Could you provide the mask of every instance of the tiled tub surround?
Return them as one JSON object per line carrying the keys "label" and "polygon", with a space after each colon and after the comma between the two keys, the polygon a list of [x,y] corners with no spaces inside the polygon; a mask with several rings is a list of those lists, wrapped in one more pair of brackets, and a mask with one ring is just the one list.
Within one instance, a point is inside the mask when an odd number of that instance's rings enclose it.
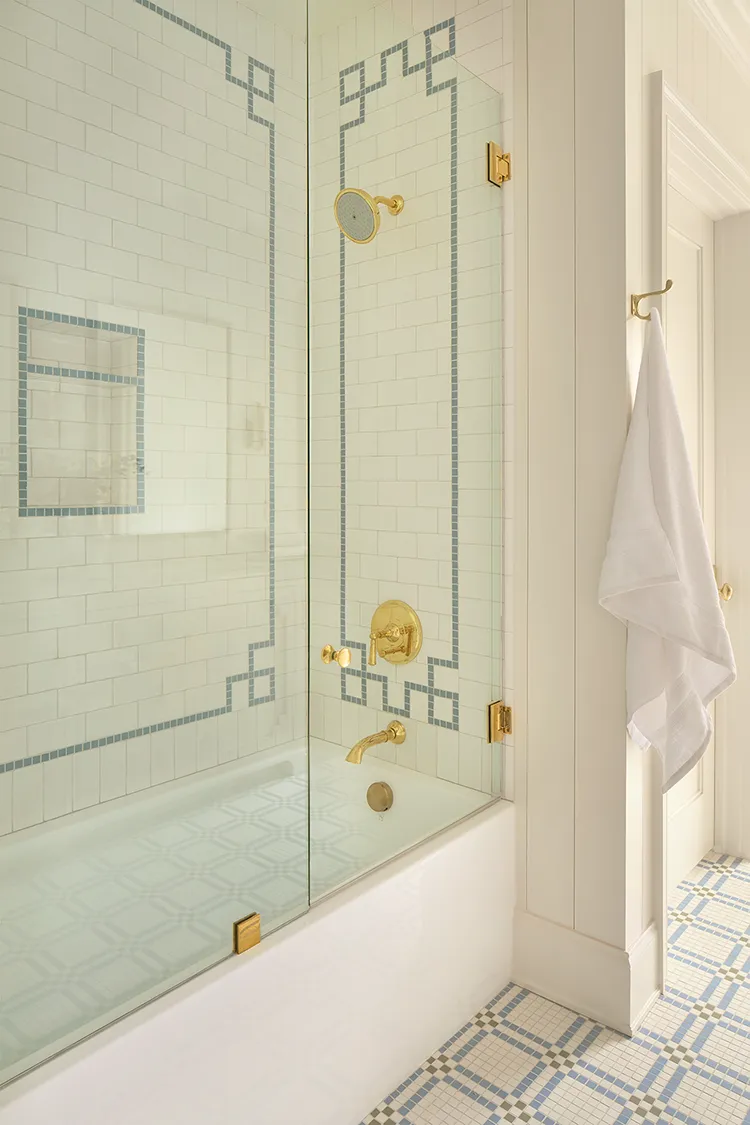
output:
{"label": "tiled tub surround", "polygon": [[543,1125],[637,1125],[660,1122],[687,1125],[741,1125],[750,1119],[750,989],[748,985],[748,934],[750,930],[750,862],[710,854],[672,894],[669,916],[668,986],[631,1040],[511,984],[363,1119],[363,1125],[498,1125],[505,1122],[539,1122]]}
{"label": "tiled tub surround", "polygon": [[0,263],[0,569],[0,835],[300,737],[305,728],[305,101],[305,42],[242,3],[175,0],[162,6],[140,0],[112,0],[33,7],[11,0],[0,6],[4,59],[0,74],[0,221],[4,243]]}
{"label": "tiled tub surround", "polygon": [[[502,789],[501,749],[486,745],[486,705],[501,690],[501,585],[502,213],[500,192],[486,182],[486,142],[501,133],[501,107],[499,93],[457,63],[456,20],[449,18],[331,73],[328,60],[342,57],[334,31],[320,37],[321,72],[311,83],[312,274],[311,333],[311,612],[313,649],[331,640],[351,647],[355,659],[347,670],[312,667],[311,731],[350,743],[401,715],[416,721],[404,746],[376,748],[375,755],[490,793]],[[397,669],[383,662],[374,670],[366,665],[370,621],[377,604],[395,596],[415,606],[424,627],[424,649],[413,663]],[[395,219],[385,216],[375,241],[358,247],[338,233],[331,208],[337,191],[345,186],[405,197],[404,212]]]}
{"label": "tiled tub surround", "polygon": [[[261,913],[264,934],[308,907],[308,750],[301,746],[272,752],[244,763],[237,762],[84,812],[20,833],[11,849],[0,851],[0,1082],[230,953],[232,921],[254,909]],[[345,749],[314,741],[309,752],[316,779],[310,795],[310,895],[316,899],[482,807],[482,794],[374,760],[357,768],[345,762]],[[365,798],[368,785],[387,780],[394,792],[394,807],[383,815],[371,811]]]}

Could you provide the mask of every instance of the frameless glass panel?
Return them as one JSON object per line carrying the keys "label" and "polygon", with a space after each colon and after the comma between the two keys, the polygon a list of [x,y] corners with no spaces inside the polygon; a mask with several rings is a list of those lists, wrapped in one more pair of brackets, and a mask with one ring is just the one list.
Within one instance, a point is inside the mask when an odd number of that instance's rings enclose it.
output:
{"label": "frameless glass panel", "polygon": [[[311,894],[318,897],[474,811],[502,792],[501,746],[487,744],[487,704],[498,697],[501,675],[501,245],[502,193],[487,182],[487,141],[501,139],[500,94],[457,63],[454,20],[424,29],[387,28],[369,22],[336,17],[321,3],[311,7],[311,172]],[[319,661],[323,645],[344,651],[342,660]],[[387,741],[359,743],[391,726]]]}
{"label": "frameless glass panel", "polygon": [[0,1083],[232,952],[232,922],[257,910],[265,934],[308,905],[308,817],[306,723],[306,65],[304,0],[268,4],[231,0],[124,0],[47,4],[0,3],[0,33],[14,54],[1,68],[3,132],[0,274],[0,403],[3,446],[0,536]]}

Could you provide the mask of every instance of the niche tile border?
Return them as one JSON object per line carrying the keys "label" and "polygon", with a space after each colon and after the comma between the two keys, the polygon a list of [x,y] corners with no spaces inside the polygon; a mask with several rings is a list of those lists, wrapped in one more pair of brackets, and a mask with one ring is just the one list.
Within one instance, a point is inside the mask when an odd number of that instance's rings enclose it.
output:
{"label": "niche tile border", "polygon": [[[139,514],[145,512],[145,471],[144,418],[145,384],[145,331],[134,327],[21,306],[18,310],[18,511],[19,517],[62,517]],[[29,474],[28,421],[29,400],[28,376],[35,374],[118,385],[131,385],[136,387],[136,505],[53,506],[33,506],[28,504]],[[136,337],[137,376],[127,376],[93,370],[28,362],[29,320],[36,320]]]}
{"label": "niche tile border", "polygon": [[[458,80],[456,76],[440,81],[434,80],[433,67],[456,54],[455,19],[451,17],[424,31],[425,51],[423,61],[410,63],[409,40],[403,40],[380,52],[379,79],[366,84],[366,62],[362,59],[339,72],[340,106],[358,102],[358,116],[339,125],[340,190],[346,187],[346,134],[366,121],[366,96],[386,86],[389,78],[388,58],[401,55],[401,66],[395,75],[404,77],[425,71],[425,93],[428,98],[445,90],[450,90],[450,183],[451,313],[451,508],[452,639],[450,660],[427,656],[427,685],[409,680],[404,683],[404,706],[398,708],[389,698],[390,683],[388,676],[367,670],[367,645],[347,638],[346,583],[347,535],[346,510],[347,491],[346,479],[346,239],[342,232],[339,237],[339,300],[340,504],[340,624],[341,644],[359,653],[359,667],[351,666],[340,671],[341,700],[368,707],[368,682],[381,684],[381,710],[410,719],[413,692],[426,694],[428,701],[428,724],[450,730],[459,731],[459,693],[436,687],[434,670],[439,667],[459,671],[459,543],[458,539],[459,473],[458,450]],[[437,698],[450,701],[451,719],[440,718],[435,714]],[[433,38],[447,31],[447,46],[435,51]],[[359,694],[351,694],[348,688],[348,676],[359,680]],[[349,75],[357,75],[356,83],[346,83]]]}

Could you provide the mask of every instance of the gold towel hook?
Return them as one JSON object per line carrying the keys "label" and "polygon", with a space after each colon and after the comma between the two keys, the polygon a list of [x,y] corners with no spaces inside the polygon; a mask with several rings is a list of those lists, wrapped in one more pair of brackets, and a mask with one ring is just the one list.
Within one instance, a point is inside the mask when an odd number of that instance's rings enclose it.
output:
{"label": "gold towel hook", "polygon": [[673,286],[673,281],[668,279],[664,288],[659,290],[638,294],[631,294],[631,315],[642,320],[651,320],[651,313],[643,314],[639,311],[639,305],[642,300],[649,297],[665,295]]}

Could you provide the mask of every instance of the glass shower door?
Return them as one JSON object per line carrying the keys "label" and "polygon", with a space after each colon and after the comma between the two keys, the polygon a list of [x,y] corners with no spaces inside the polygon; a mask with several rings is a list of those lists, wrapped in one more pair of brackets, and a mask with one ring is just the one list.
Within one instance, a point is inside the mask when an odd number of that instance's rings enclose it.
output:
{"label": "glass shower door", "polygon": [[10,0],[0,6],[0,113],[0,418],[2,449],[0,488],[0,1075],[0,1083],[233,952],[233,923],[257,911],[264,935],[308,906],[308,817],[306,719],[306,67],[303,0],[279,4],[273,22],[246,3],[126,0],[30,5]]}
{"label": "glass shower door", "polygon": [[[318,897],[470,814],[502,793],[502,744],[487,742],[487,705],[500,697],[502,662],[502,267],[503,193],[487,179],[487,143],[503,139],[500,93],[460,64],[460,31],[451,17],[432,26],[410,26],[411,10],[373,24],[311,2],[311,252],[311,896]],[[325,663],[319,657],[324,646],[344,655]]]}

